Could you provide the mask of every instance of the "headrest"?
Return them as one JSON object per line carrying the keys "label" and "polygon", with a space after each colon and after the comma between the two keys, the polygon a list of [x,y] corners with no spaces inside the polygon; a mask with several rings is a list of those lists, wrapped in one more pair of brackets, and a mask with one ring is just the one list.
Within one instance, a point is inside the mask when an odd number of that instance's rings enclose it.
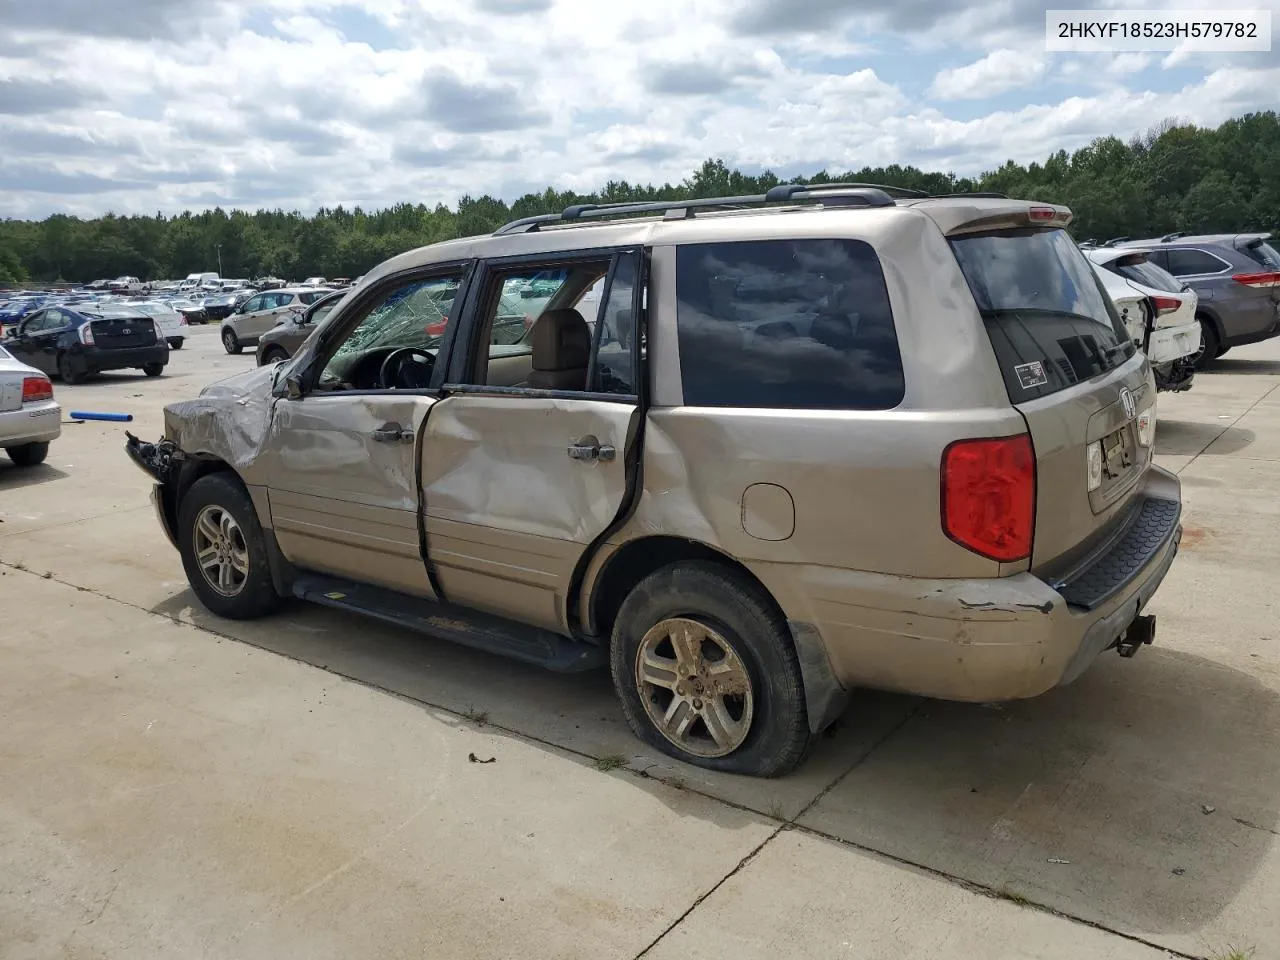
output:
{"label": "headrest", "polygon": [[532,369],[540,371],[554,371],[584,369],[589,366],[591,349],[591,332],[586,322],[575,308],[561,308],[546,311],[536,321],[531,332],[532,352]]}

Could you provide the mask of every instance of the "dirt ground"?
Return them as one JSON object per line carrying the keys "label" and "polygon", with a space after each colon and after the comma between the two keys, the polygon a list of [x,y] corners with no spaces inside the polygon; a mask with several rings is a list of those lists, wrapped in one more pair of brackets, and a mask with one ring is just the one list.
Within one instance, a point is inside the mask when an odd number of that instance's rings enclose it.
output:
{"label": "dirt ground", "polygon": [[[651,755],[629,735],[604,674],[562,677],[303,604],[258,624],[220,622],[197,606],[147,501],[147,480],[123,455],[123,424],[69,423],[43,468],[0,471],[0,960],[64,958],[636,958],[1085,958],[1228,957],[1255,947],[1258,960],[1280,957],[1280,642],[1274,585],[1280,549],[1280,342],[1232,351],[1186,395],[1161,397],[1158,458],[1182,477],[1187,527],[1182,553],[1150,610],[1160,618],[1156,644],[1128,662],[1108,653],[1076,684],[1031,701],[992,708],[865,693],[797,774],[770,783],[708,774]],[[197,330],[160,380],[120,373],[57,391],[64,408],[131,412],[137,434],[159,436],[162,406],[254,362],[223,354],[213,328]]]}

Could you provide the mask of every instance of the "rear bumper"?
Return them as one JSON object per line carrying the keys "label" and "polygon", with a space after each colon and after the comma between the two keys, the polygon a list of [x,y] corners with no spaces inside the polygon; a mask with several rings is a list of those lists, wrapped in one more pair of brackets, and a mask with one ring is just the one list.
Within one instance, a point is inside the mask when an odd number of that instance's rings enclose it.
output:
{"label": "rear bumper", "polygon": [[29,403],[19,410],[0,412],[0,447],[20,446],[29,443],[46,443],[57,439],[61,433],[61,409],[59,403],[55,400],[41,403]]}
{"label": "rear bumper", "polygon": [[1144,486],[1143,500],[1123,532],[1064,579],[1050,583],[1030,573],[983,580],[925,580],[819,567],[755,564],[750,567],[782,603],[788,620],[811,626],[821,638],[834,678],[844,687],[873,687],[947,700],[992,702],[1032,697],[1076,679],[1102,651],[1114,646],[1151,599],[1171,567],[1181,537],[1179,485],[1174,475],[1153,467]]}
{"label": "rear bumper", "polygon": [[78,372],[99,371],[139,368],[152,363],[168,364],[170,350],[166,341],[162,339],[155,344],[143,347],[112,349],[89,348],[67,353],[70,361]]}
{"label": "rear bumper", "polygon": [[1169,327],[1156,327],[1151,332],[1147,352],[1148,358],[1153,365],[1168,364],[1196,353],[1200,346],[1201,332],[1199,322],[1194,320],[1190,323]]}

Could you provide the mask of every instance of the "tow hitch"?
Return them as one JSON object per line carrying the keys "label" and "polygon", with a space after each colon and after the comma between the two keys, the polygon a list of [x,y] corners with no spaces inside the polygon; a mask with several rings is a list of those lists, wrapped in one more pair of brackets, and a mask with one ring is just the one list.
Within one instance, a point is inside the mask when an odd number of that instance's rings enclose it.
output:
{"label": "tow hitch", "polygon": [[1117,642],[1117,650],[1121,657],[1132,658],[1143,646],[1151,644],[1154,640],[1156,628],[1156,619],[1154,615],[1137,616]]}

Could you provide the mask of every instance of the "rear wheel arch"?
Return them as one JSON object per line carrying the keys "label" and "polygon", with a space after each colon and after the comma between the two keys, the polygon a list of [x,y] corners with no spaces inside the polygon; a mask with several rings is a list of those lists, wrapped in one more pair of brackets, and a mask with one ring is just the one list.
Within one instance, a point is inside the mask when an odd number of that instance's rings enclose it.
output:
{"label": "rear wheel arch", "polygon": [[674,564],[691,561],[708,561],[731,573],[745,585],[751,586],[787,626],[790,642],[799,660],[811,729],[815,734],[827,728],[842,714],[850,699],[850,692],[837,678],[818,630],[811,624],[790,619],[770,589],[751,570],[728,554],[703,542],[677,537],[659,535],[639,538],[627,543],[608,559],[592,585],[587,610],[590,634],[607,639],[611,637],[618,612],[631,591],[649,575]]}
{"label": "rear wheel arch", "polygon": [[612,555],[596,578],[592,588],[588,607],[590,632],[596,636],[609,636],[618,612],[630,591],[644,579],[661,568],[685,561],[703,560],[721,565],[748,581],[765,596],[784,620],[785,613],[764,584],[745,566],[724,552],[699,541],[662,535],[645,537],[628,542]]}

